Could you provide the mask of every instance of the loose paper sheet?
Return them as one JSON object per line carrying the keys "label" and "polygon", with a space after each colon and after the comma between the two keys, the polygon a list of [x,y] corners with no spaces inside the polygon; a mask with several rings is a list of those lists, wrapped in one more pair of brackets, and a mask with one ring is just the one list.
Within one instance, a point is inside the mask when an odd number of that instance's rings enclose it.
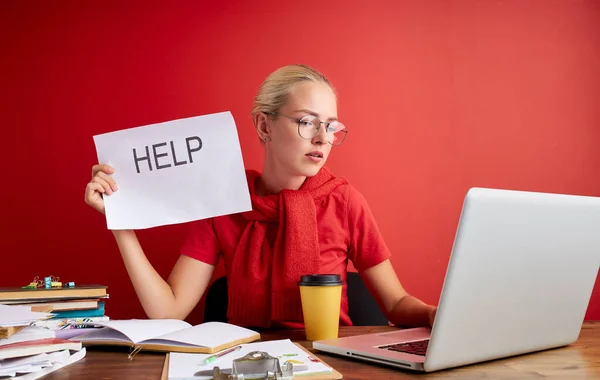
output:
{"label": "loose paper sheet", "polygon": [[110,164],[115,170],[113,177],[118,187],[118,191],[109,196],[104,196],[107,225],[109,229],[140,229],[186,222],[252,210],[239,141],[234,120],[230,112],[222,112],[133,128],[94,136],[99,163]]}
{"label": "loose paper sheet", "polygon": [[223,370],[232,368],[233,360],[244,356],[250,352],[255,351],[259,351],[266,352],[274,357],[279,358],[280,365],[284,365],[289,360],[294,366],[294,374],[298,376],[321,373],[332,373],[331,368],[318,361],[311,357],[288,339],[242,344],[242,349],[234,353],[226,355],[216,362],[207,365],[203,364],[204,359],[212,355],[206,354],[170,353],[169,370],[168,380],[199,379],[209,379],[213,376],[201,376],[196,373],[201,372],[210,371],[216,366]]}
{"label": "loose paper sheet", "polygon": [[32,312],[30,307],[17,305],[6,305],[0,304],[0,326],[4,327],[17,326],[25,326],[37,321],[51,317],[54,314],[39,312]]}

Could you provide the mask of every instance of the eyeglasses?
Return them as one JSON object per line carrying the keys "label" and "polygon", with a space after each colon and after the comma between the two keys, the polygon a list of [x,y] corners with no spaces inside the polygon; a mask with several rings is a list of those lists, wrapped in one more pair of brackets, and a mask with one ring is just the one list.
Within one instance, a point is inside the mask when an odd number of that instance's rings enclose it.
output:
{"label": "eyeglasses", "polygon": [[270,114],[284,117],[295,121],[298,125],[298,133],[301,138],[309,140],[315,137],[318,133],[322,124],[324,124],[326,128],[327,140],[331,145],[337,146],[343,143],[348,132],[344,124],[337,120],[334,120],[330,122],[324,122],[319,120],[319,118],[313,115],[306,115],[301,118],[296,118],[276,113],[268,113]]}

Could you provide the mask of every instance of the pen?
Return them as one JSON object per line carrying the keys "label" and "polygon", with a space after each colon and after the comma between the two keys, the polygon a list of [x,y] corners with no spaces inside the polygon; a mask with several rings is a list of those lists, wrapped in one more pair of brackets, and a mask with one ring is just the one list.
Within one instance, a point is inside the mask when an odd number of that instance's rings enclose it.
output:
{"label": "pen", "polygon": [[204,365],[212,363],[219,359],[223,356],[230,353],[235,352],[241,349],[242,347],[241,345],[233,348],[228,349],[219,353],[213,355],[205,359],[204,359],[203,363]]}

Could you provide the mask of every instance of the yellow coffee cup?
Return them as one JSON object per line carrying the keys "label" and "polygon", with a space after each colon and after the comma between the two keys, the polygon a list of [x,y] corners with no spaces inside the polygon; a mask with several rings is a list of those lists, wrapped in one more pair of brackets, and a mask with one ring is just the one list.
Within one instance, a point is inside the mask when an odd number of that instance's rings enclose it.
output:
{"label": "yellow coffee cup", "polygon": [[311,341],[316,340],[338,338],[340,308],[342,288],[343,282],[340,275],[336,274],[310,274],[301,276],[299,284],[306,336],[307,340]]}

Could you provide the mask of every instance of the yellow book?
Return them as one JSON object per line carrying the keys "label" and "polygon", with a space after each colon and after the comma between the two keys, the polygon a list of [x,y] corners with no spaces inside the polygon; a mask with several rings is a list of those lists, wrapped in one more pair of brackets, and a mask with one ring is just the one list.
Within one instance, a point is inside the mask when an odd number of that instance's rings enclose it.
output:
{"label": "yellow book", "polygon": [[252,342],[260,339],[259,333],[249,329],[230,324],[218,322],[209,322],[193,326],[185,321],[170,319],[134,319],[130,320],[115,320],[88,324],[101,327],[77,336],[72,339],[80,341],[85,345],[105,345],[128,346],[136,350],[168,352],[203,353],[214,353],[230,347],[244,343]]}
{"label": "yellow book", "polygon": [[0,327],[0,339],[6,339],[10,337],[16,333],[28,326],[24,325],[22,326],[16,326]]}
{"label": "yellow book", "polygon": [[38,299],[54,299],[77,298],[85,297],[86,298],[96,298],[106,296],[107,294],[106,290],[108,286],[96,285],[89,285],[85,286],[78,286],[71,288],[37,288],[33,289],[25,288],[0,288],[0,303],[6,302],[13,303],[16,301],[26,301]]}

